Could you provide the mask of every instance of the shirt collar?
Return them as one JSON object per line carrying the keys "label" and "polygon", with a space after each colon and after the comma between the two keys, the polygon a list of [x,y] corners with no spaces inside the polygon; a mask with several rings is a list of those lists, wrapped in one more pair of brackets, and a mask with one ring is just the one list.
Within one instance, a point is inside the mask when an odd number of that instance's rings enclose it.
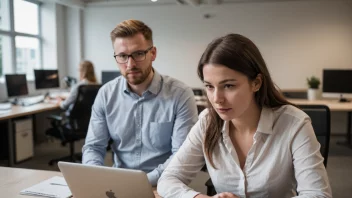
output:
{"label": "shirt collar", "polygon": [[153,79],[151,83],[147,89],[146,91],[148,91],[155,95],[157,95],[161,88],[162,80],[162,78],[160,74],[154,69],[153,68],[154,74]]}
{"label": "shirt collar", "polygon": [[[263,133],[269,135],[273,133],[273,128],[272,130],[273,124],[273,119],[274,113],[272,109],[271,108],[263,107],[261,113],[257,129],[257,132]],[[221,133],[227,133],[228,135],[229,127],[229,122],[231,121],[225,121],[221,131],[223,132]]]}
{"label": "shirt collar", "polygon": [[[146,91],[148,91],[155,95],[159,94],[158,93],[161,89],[162,80],[162,76],[153,68],[154,73],[153,75],[153,79],[151,83],[147,89]],[[127,80],[124,77],[123,80],[123,88],[124,92],[129,94],[131,91],[131,89],[129,88]]]}
{"label": "shirt collar", "polygon": [[257,132],[260,132],[265,134],[269,134],[269,135],[273,133],[273,127],[274,117],[274,113],[272,108],[263,107],[261,113],[257,129]]}

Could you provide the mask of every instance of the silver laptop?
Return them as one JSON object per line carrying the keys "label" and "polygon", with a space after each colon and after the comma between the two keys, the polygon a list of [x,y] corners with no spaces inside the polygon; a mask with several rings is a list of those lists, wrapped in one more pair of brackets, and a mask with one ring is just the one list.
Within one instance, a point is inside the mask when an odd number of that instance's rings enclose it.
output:
{"label": "silver laptop", "polygon": [[85,165],[75,163],[59,162],[58,165],[71,191],[74,198],[137,198],[141,197],[146,198],[154,198],[155,196],[153,192],[151,184],[150,184],[146,175],[143,171],[108,167],[99,166]]}

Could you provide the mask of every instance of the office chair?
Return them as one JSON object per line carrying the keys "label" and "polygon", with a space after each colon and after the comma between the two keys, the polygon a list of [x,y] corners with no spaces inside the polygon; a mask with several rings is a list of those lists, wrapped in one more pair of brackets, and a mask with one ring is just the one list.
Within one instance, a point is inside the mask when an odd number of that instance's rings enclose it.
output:
{"label": "office chair", "polygon": [[[324,157],[324,161],[323,163],[326,168],[327,164],[329,150],[330,134],[330,110],[328,106],[324,105],[298,105],[298,109],[299,108],[303,111],[311,118],[312,126],[314,130],[317,139],[321,146],[320,151],[323,157]],[[217,194],[217,193],[210,178],[205,184],[207,187],[207,195],[209,196],[213,196]]]}
{"label": "office chair", "polygon": [[320,151],[322,155],[324,158],[324,165],[326,168],[327,164],[329,150],[330,136],[330,129],[331,131],[330,124],[331,120],[330,119],[330,110],[328,106],[324,105],[298,105],[298,107],[306,113],[311,119],[312,125],[317,139],[321,146]]}
{"label": "office chair", "polygon": [[286,98],[293,99],[306,99],[308,98],[307,93],[307,91],[283,91],[282,93]]}
{"label": "office chair", "polygon": [[75,154],[74,149],[74,142],[85,138],[88,129],[91,113],[91,108],[93,105],[96,96],[101,85],[81,85],[78,89],[78,94],[75,102],[69,114],[64,121],[64,119],[62,116],[52,115],[47,118],[51,120],[52,127],[46,131],[46,135],[51,136],[55,138],[60,139],[63,146],[69,143],[70,151],[70,155],[56,159],[49,160],[49,165],[53,165],[55,163],[59,161],[70,161],[72,162],[81,161],[81,154]]}

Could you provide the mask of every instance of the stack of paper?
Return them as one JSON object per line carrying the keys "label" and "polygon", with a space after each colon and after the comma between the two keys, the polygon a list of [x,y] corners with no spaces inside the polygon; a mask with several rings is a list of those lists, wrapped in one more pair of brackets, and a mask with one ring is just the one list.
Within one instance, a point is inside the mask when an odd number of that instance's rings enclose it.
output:
{"label": "stack of paper", "polygon": [[49,179],[21,191],[20,194],[25,195],[40,196],[44,197],[57,198],[66,198],[71,197],[72,194],[64,178],[62,177],[56,176]]}
{"label": "stack of paper", "polygon": [[0,103],[0,114],[10,113],[9,112],[11,111],[11,107],[12,107],[11,103]]}

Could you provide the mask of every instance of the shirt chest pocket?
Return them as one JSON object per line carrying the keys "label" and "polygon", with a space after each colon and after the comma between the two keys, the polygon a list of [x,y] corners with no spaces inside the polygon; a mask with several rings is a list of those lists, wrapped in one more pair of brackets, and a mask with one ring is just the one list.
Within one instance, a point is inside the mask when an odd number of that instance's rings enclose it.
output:
{"label": "shirt chest pocket", "polygon": [[152,122],[150,123],[149,132],[149,137],[152,144],[154,148],[161,149],[168,149],[171,145],[171,138],[173,130],[173,122]]}

